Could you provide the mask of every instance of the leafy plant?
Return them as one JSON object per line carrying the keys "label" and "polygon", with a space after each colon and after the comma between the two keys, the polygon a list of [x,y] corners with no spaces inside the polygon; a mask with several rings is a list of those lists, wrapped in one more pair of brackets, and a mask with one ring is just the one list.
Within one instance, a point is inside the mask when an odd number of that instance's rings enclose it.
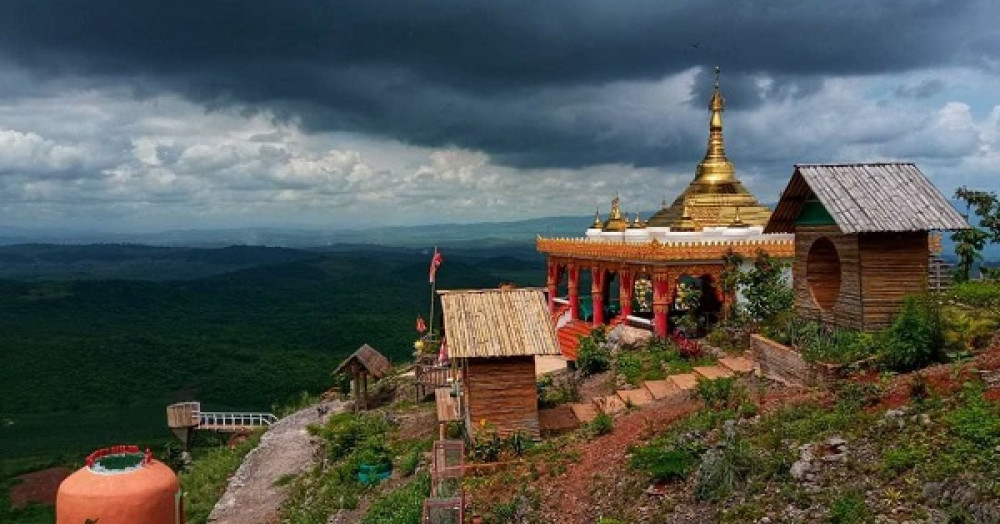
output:
{"label": "leafy plant", "polygon": [[742,274],[739,279],[746,302],[745,309],[750,318],[755,322],[764,322],[782,312],[790,309],[794,301],[794,296],[791,288],[785,280],[784,270],[788,265],[772,257],[764,251],[760,251],[754,261],[753,269]]}
{"label": "leafy plant", "polygon": [[721,410],[738,406],[742,400],[746,397],[746,393],[742,386],[738,384],[735,377],[723,377],[715,379],[706,379],[700,376],[697,381],[694,393],[696,397],[704,402],[706,406],[714,410]]}
{"label": "leafy plant", "polygon": [[638,355],[630,351],[621,351],[616,355],[615,362],[615,369],[616,373],[625,377],[626,381],[634,386],[638,386],[643,374],[643,365]]}
{"label": "leafy plant", "polygon": [[855,491],[851,491],[839,497],[831,504],[830,511],[827,521],[830,524],[851,524],[871,522],[873,518],[863,496],[859,493]]}
{"label": "leafy plant", "polygon": [[613,430],[614,422],[612,417],[605,413],[601,412],[590,422],[589,427],[592,434],[597,435],[603,435],[610,434]]}
{"label": "leafy plant", "polygon": [[886,334],[886,344],[882,358],[887,367],[896,371],[907,371],[923,367],[940,358],[942,351],[942,338],[940,312],[932,300],[914,296],[910,296],[905,299],[901,310]]}
{"label": "leafy plant", "polygon": [[611,364],[611,353],[606,344],[606,340],[602,329],[594,329],[589,337],[580,337],[578,352],[576,363],[577,367],[583,375],[588,376],[608,370]]}

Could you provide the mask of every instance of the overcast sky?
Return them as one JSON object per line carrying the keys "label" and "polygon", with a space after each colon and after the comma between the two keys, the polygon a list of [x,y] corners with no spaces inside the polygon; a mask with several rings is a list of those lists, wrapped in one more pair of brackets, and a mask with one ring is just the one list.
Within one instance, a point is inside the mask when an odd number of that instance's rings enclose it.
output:
{"label": "overcast sky", "polygon": [[0,0],[0,226],[93,228],[118,231],[255,226],[327,227],[484,221],[605,212],[617,191],[627,211],[656,209],[661,199],[671,200],[689,182],[705,148],[713,65],[722,66],[727,151],[744,183],[764,201],[773,203],[797,163],[905,160],[914,162],[949,196],[958,185],[1000,190],[1000,3],[995,0],[680,1],[538,0],[522,1],[434,0],[282,1]]}

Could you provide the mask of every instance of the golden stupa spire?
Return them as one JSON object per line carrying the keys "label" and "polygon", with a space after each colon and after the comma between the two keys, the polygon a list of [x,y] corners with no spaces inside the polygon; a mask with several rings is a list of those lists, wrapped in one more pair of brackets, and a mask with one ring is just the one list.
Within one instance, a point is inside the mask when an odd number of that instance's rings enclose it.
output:
{"label": "golden stupa spire", "polygon": [[615,197],[612,201],[611,209],[608,220],[603,223],[603,230],[606,231],[621,232],[628,228],[628,221],[623,217],[620,206],[620,199],[617,193]]}
{"label": "golden stupa spire", "polygon": [[599,207],[595,210],[595,214],[594,221],[591,226],[592,229],[601,229],[603,226],[603,224],[600,217],[599,211]]}
{"label": "golden stupa spire", "polygon": [[[681,195],[677,197],[669,208],[662,209],[651,216],[647,222],[649,227],[669,227],[673,230],[684,230],[689,227],[700,229],[711,227],[729,227],[732,223],[735,208],[739,208],[739,221],[749,226],[764,226],[770,216],[770,210],[761,204],[737,179],[734,166],[727,157],[724,146],[722,113],[726,107],[719,85],[720,68],[716,66],[714,88],[708,107],[710,114],[709,138],[705,156],[696,169],[695,177]],[[692,220],[692,213],[699,218]]]}
{"label": "golden stupa spire", "polygon": [[724,111],[725,101],[721,94],[719,85],[720,67],[716,65],[714,91],[709,104],[710,114],[710,132],[707,150],[704,158],[696,170],[696,182],[711,183],[734,181],[735,169],[726,156],[724,144],[722,112]]}

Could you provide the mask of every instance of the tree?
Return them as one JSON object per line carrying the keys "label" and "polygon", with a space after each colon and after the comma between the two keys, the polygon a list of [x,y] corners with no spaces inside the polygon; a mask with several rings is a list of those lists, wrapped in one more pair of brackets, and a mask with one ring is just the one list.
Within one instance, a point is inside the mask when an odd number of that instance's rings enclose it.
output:
{"label": "tree", "polygon": [[994,242],[1000,242],[1000,200],[994,192],[971,190],[963,186],[956,190],[955,197],[966,204],[966,219],[973,209],[979,220],[980,227],[973,226],[969,229],[956,231],[950,237],[955,243],[955,253],[959,260],[956,269],[955,276],[958,281],[968,281],[973,267],[977,261],[982,259],[981,252],[987,241]]}
{"label": "tree", "polygon": [[744,287],[744,295],[746,299],[746,311],[754,322],[763,322],[769,320],[781,312],[791,308],[794,301],[793,291],[784,278],[783,271],[788,265],[775,259],[763,251],[759,251],[753,265],[753,269],[742,274],[739,281]]}

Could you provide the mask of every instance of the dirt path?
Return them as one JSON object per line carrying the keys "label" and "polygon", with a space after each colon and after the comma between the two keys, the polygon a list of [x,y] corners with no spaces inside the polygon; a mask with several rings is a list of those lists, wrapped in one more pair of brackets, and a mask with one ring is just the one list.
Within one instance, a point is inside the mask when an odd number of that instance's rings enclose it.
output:
{"label": "dirt path", "polygon": [[659,432],[678,419],[695,411],[700,406],[692,400],[680,404],[664,405],[650,404],[635,412],[616,419],[613,432],[588,442],[581,450],[581,461],[575,465],[563,476],[556,479],[543,492],[542,508],[551,508],[546,517],[546,522],[573,524],[593,521],[592,487],[595,477],[606,477],[609,473],[622,467],[628,447],[655,433]]}
{"label": "dirt path", "polygon": [[307,433],[306,426],[324,420],[331,414],[343,411],[346,405],[340,401],[318,404],[329,408],[328,414],[320,418],[316,406],[299,411],[278,421],[264,434],[257,448],[250,452],[230,481],[226,491],[213,510],[207,521],[219,524],[265,524],[277,521],[277,512],[286,496],[284,488],[275,486],[275,481],[288,474],[299,474],[315,463],[318,447],[318,443]]}

